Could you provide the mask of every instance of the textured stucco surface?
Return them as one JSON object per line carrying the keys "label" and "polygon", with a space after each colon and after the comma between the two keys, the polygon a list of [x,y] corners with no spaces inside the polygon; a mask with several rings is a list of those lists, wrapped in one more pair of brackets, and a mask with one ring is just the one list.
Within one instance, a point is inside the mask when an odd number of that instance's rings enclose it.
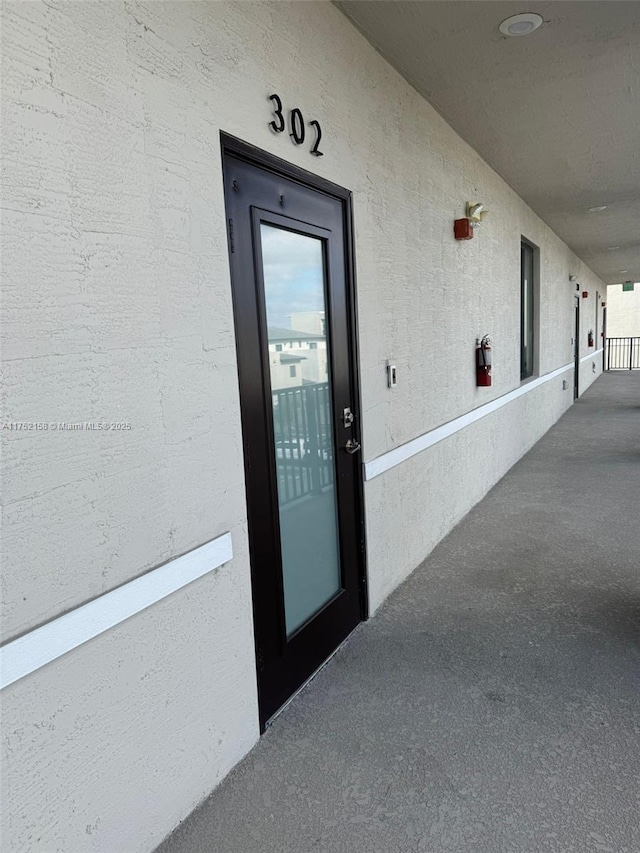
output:
{"label": "textured stucco surface", "polygon": [[[194,808],[252,746],[258,738],[257,707],[251,687],[254,679],[253,658],[244,653],[246,639],[252,635],[251,618],[243,605],[249,593],[246,580],[232,562],[3,691],[2,828],[0,849],[5,853],[78,853],[82,851],[120,853],[149,850],[182,818],[189,803]],[[229,615],[222,614],[215,601],[223,601]]]}
{"label": "textured stucco surface", "polygon": [[[591,296],[601,284],[469,147],[373,50],[346,20],[326,3],[251,3],[73,4],[7,3],[4,14],[5,110],[5,297],[8,420],[131,422],[127,434],[14,434],[6,438],[5,636],[19,633],[239,524],[244,514],[241,444],[218,134],[223,129],[333,180],[354,191],[365,454],[370,459],[519,384],[519,236],[524,235],[541,248],[541,371],[545,373],[571,360],[571,273],[578,274]],[[271,90],[323,122],[325,157],[317,158],[268,129]],[[452,241],[452,222],[470,197],[482,199],[492,214],[473,242]],[[494,336],[494,386],[489,392],[475,389],[472,362],[476,335]],[[384,365],[388,357],[398,365],[399,386],[391,393],[386,389]],[[504,468],[503,459],[486,459],[497,471]],[[539,433],[552,421],[540,418]]]}
{"label": "textured stucco surface", "polygon": [[304,850],[337,853],[605,853],[635,853],[640,847],[640,715],[638,707],[639,536],[636,514],[640,492],[637,422],[640,402],[640,374],[606,374],[452,532],[368,624],[363,625],[272,726],[253,752],[203,805],[158,849],[158,853],[275,853]]}
{"label": "textured stucco surface", "polygon": [[640,336],[640,282],[637,282],[633,291],[623,292],[621,284],[608,286],[606,295],[607,307],[607,334],[611,337],[623,337]]}
{"label": "textured stucco surface", "polygon": [[[522,234],[540,247],[540,373],[570,362],[573,292],[567,277],[576,273],[592,296],[603,285],[367,43],[338,10],[326,3],[7,3],[3,5],[3,293],[4,421],[131,423],[127,432],[4,432],[3,638],[12,638],[230,529],[235,558],[228,567],[7,690],[4,699],[12,774],[9,835],[18,850],[146,851],[198,802],[256,739],[257,723],[241,437],[219,142],[221,129],[353,190],[365,459],[374,457],[519,385],[519,242]],[[372,610],[570,403],[570,394],[555,382],[365,487]],[[269,130],[269,95],[273,91],[324,126],[322,159]],[[493,211],[473,242],[454,243],[451,223],[475,197]],[[473,348],[478,333],[494,337],[494,387],[481,392],[474,387]],[[384,364],[389,357],[398,365],[398,388],[386,389]],[[125,848],[112,844],[118,827],[127,835]],[[128,818],[127,799],[137,803],[137,821]]]}

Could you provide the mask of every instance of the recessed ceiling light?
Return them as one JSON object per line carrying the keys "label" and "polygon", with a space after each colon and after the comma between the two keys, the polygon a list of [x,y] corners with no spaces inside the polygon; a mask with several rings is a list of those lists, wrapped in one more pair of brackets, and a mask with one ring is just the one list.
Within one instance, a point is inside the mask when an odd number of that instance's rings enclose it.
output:
{"label": "recessed ceiling light", "polygon": [[621,269],[623,270],[619,270],[619,273],[626,273],[629,271],[626,269]]}
{"label": "recessed ceiling light", "polygon": [[512,16],[502,21],[499,28],[502,33],[508,36],[523,36],[531,33],[539,27],[543,23],[543,19],[540,15],[533,13],[526,13]]}
{"label": "recessed ceiling light", "polygon": [[613,247],[608,247],[608,250],[611,251],[619,250],[620,248],[620,246],[611,246]]}
{"label": "recessed ceiling light", "polygon": [[607,205],[602,205],[600,206],[589,207],[588,212],[600,212],[607,209]]}

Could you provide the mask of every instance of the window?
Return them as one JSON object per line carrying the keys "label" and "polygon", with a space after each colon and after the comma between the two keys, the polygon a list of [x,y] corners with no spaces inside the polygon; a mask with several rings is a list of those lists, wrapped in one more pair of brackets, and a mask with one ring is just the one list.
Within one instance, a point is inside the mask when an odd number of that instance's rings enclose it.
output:
{"label": "window", "polygon": [[531,377],[534,372],[534,338],[535,316],[534,281],[534,248],[529,244],[523,241],[521,245],[521,309],[520,313],[521,319],[521,380]]}
{"label": "window", "polygon": [[311,342],[309,345],[310,349],[317,349],[317,343],[315,342]]}
{"label": "window", "polygon": [[276,352],[282,352],[283,346],[282,348],[282,344],[276,344],[275,346]]}
{"label": "window", "polygon": [[296,366],[290,366],[290,368],[289,373],[292,378],[296,376]]}

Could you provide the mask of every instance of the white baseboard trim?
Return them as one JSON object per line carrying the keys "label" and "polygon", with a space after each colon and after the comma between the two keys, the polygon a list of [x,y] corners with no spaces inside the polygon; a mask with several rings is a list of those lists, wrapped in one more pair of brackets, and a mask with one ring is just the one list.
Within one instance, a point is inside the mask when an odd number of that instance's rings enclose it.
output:
{"label": "white baseboard trim", "polygon": [[406,443],[364,464],[365,478],[368,481],[393,468],[410,458],[492,413],[518,398],[551,380],[575,368],[573,361],[547,374],[529,381],[508,393]]}
{"label": "white baseboard trim", "polygon": [[231,534],[227,533],[83,605],[4,645],[0,650],[0,690],[17,681],[138,613],[232,559],[233,555]]}
{"label": "white baseboard trim", "polygon": [[601,356],[603,352],[604,348],[599,348],[601,349],[596,350],[592,353],[590,353],[580,358],[580,364],[585,362],[593,359],[600,355]]}

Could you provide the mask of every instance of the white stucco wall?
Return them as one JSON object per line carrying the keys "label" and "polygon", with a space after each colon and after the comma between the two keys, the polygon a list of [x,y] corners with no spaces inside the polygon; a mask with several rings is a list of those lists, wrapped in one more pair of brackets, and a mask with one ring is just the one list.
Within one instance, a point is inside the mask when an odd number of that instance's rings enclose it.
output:
{"label": "white stucco wall", "polygon": [[[228,530],[234,537],[234,561],[4,691],[6,796],[4,842],[11,851],[150,851],[254,743],[258,732],[240,422],[219,143],[221,129],[352,190],[354,207],[365,460],[371,459],[519,386],[519,246],[521,234],[540,247],[540,374],[571,362],[574,289],[568,275],[577,274],[584,288],[582,355],[597,292],[606,288],[328,3],[6,3],[3,9],[4,291],[6,421],[123,421],[132,424],[127,432],[4,432],[3,637],[9,640]],[[571,373],[566,392],[557,378],[483,420],[366,484],[369,589],[372,610],[571,403]],[[322,159],[267,129],[273,91],[324,126]],[[474,338],[487,332],[494,339],[494,386],[489,390],[474,387]],[[492,211],[472,242],[453,242],[452,222],[476,198]],[[398,388],[386,388],[385,363],[390,357],[398,367]],[[580,373],[584,389],[600,367]]]}
{"label": "white stucco wall", "polygon": [[622,284],[607,286],[607,336],[612,337],[629,337],[640,336],[640,282],[637,282],[633,291],[622,292]]}

